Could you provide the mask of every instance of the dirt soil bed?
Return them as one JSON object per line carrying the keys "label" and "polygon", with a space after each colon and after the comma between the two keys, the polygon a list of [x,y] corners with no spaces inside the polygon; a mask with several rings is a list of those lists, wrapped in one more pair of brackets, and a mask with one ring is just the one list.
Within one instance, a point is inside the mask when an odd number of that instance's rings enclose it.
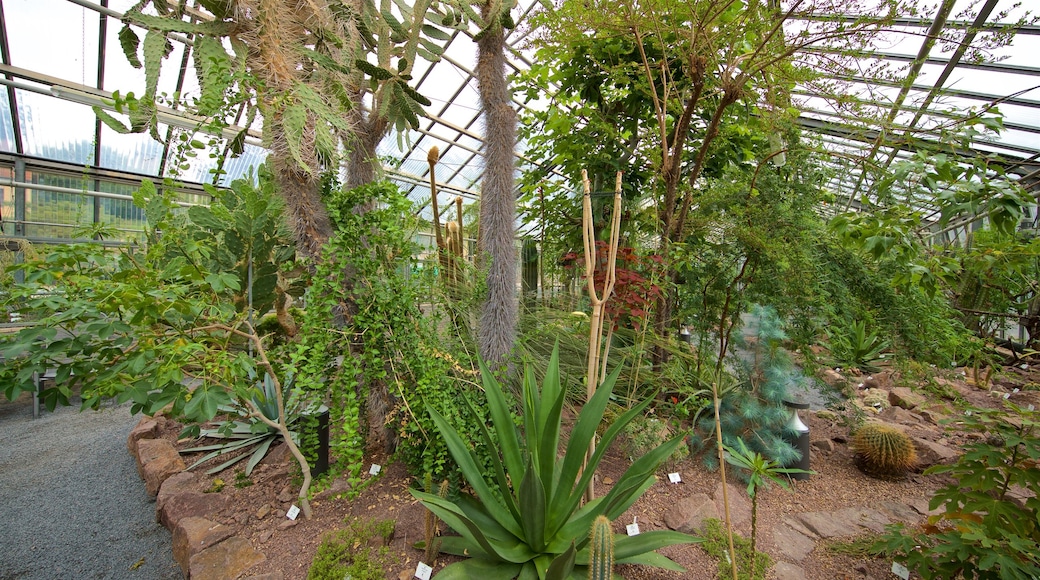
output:
{"label": "dirt soil bed", "polygon": [[[412,546],[423,538],[425,509],[407,492],[411,481],[402,465],[381,454],[366,457],[366,465],[383,465],[355,500],[340,499],[327,489],[312,499],[313,519],[291,521],[285,518],[298,490],[291,476],[296,464],[284,449],[276,449],[254,470],[248,486],[235,486],[237,467],[218,475],[199,477],[198,492],[209,488],[217,476],[226,483],[220,493],[230,497],[227,509],[208,518],[227,525],[267,557],[245,575],[281,574],[286,580],[304,579],[323,536],[357,519],[396,520],[396,531],[389,548],[398,562],[386,572],[386,579],[411,579],[424,553]],[[848,444],[849,425],[863,415],[849,401],[834,412],[804,412],[802,417],[811,429],[811,467],[815,472],[807,481],[794,481],[789,492],[773,485],[760,493],[758,545],[777,562],[788,560],[780,543],[787,541],[780,531],[792,517],[809,512],[833,512],[846,508],[872,507],[888,501],[917,509],[904,519],[913,524],[924,520],[928,499],[943,480],[915,473],[901,480],[885,481],[865,476],[855,465],[853,453]],[[719,473],[706,470],[700,457],[692,457],[661,472],[658,482],[614,525],[619,534],[637,517],[641,530],[666,529],[665,515],[681,501],[697,493],[712,494],[719,485]],[[814,549],[794,564],[804,575],[786,575],[775,569],[771,577],[815,580],[891,578],[891,561],[856,557],[827,548],[834,540],[816,539]],[[1030,369],[993,383],[988,390],[979,390],[967,384],[963,375],[954,374],[946,400],[932,390],[916,390],[929,398],[928,407],[955,414],[959,405],[1000,406],[1006,394],[1023,404],[1037,397],[1037,391],[1013,389],[1040,382],[1040,374]],[[661,552],[687,568],[686,574],[622,565],[618,571],[630,579],[710,578],[716,575],[717,563],[696,545],[666,548]],[[910,424],[902,408],[884,408],[877,418],[903,424],[908,432],[955,450],[971,437],[949,431],[928,422],[915,413]],[[596,493],[603,493],[617,480],[631,461],[613,447],[601,466]],[[848,377],[847,388],[859,396],[865,377]],[[160,436],[175,440],[180,427],[169,421]],[[851,525],[849,535],[836,537],[847,542],[864,529]],[[667,472],[680,472],[682,483],[669,484]],[[729,479],[742,496],[744,487],[734,473]],[[735,530],[748,537],[750,525],[746,520]],[[433,567],[437,570],[454,560],[442,556]]]}

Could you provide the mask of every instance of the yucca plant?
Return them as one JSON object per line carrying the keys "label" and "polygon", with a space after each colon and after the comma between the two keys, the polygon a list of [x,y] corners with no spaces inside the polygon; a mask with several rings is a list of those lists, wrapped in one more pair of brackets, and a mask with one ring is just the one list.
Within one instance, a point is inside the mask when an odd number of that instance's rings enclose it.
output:
{"label": "yucca plant", "polygon": [[[475,496],[464,492],[455,502],[414,489],[410,492],[461,536],[443,537],[442,552],[470,557],[448,566],[437,575],[440,580],[460,578],[577,580],[587,577],[591,523],[601,514],[614,521],[655,482],[655,471],[682,441],[682,435],[669,440],[635,461],[607,494],[582,505],[583,494],[607,448],[629,422],[641,414],[651,400],[645,400],[618,418],[606,431],[584,470],[582,464],[620,372],[615,369],[581,410],[561,459],[558,454],[565,391],[560,384],[558,349],[554,348],[541,389],[537,387],[534,373],[528,365],[523,379],[522,434],[518,432],[502,387],[481,360],[483,387],[498,443],[484,427],[480,442],[487,449],[499,449],[502,456],[494,455],[488,480],[473,450],[437,411],[427,409]],[[617,534],[614,544],[615,563],[645,564],[683,572],[682,566],[653,551],[665,546],[701,541],[693,536],[671,531],[650,531],[631,537]]]}

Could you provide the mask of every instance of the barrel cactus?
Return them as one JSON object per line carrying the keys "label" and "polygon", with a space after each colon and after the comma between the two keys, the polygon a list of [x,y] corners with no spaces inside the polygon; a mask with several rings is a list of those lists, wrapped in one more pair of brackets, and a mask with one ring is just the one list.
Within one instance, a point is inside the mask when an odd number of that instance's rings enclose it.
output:
{"label": "barrel cactus", "polygon": [[867,474],[886,478],[901,477],[914,468],[918,462],[914,445],[910,438],[900,429],[891,425],[880,423],[868,423],[860,428],[853,437],[852,446],[861,467]]}

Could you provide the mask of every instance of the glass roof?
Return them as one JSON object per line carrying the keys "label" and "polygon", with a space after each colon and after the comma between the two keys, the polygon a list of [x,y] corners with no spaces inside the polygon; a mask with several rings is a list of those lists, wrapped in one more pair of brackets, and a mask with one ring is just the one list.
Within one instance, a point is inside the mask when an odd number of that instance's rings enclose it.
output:
{"label": "glass roof", "polygon": [[[1040,52],[1040,26],[1030,25],[1019,30],[1010,44],[997,50],[990,62],[978,62],[972,49],[997,25],[1018,20],[1028,9],[1015,0],[959,0],[953,3],[938,43],[925,42],[931,18],[904,18],[872,46],[863,47],[862,69],[881,63],[894,68],[890,83],[853,77],[841,79],[849,99],[837,104],[807,85],[796,88],[795,103],[802,112],[799,123],[823,148],[838,153],[827,161],[837,169],[829,186],[840,199],[868,195],[871,177],[862,175],[854,157],[872,156],[882,164],[904,157],[914,141],[904,138],[933,139],[936,130],[972,112],[998,105],[1007,130],[999,136],[987,136],[977,149],[1003,156],[1007,170],[1035,195],[1040,191],[1040,71],[1034,56]],[[10,157],[59,162],[81,169],[86,166],[143,176],[165,175],[169,149],[144,134],[119,135],[98,121],[89,106],[102,104],[113,91],[143,91],[143,72],[129,66],[117,39],[122,13],[133,5],[132,0],[0,0],[0,81],[6,90],[0,90],[0,151]],[[475,59],[474,43],[464,34],[457,34],[438,63],[419,62],[413,73],[418,91],[433,101],[419,127],[405,135],[388,135],[377,151],[386,161],[386,174],[406,188],[415,200],[429,199],[427,152],[436,144],[441,154],[437,169],[438,186],[445,196],[461,196],[468,204],[478,198],[482,168],[478,94],[472,72]],[[187,45],[175,41],[173,54],[163,62],[172,70],[160,76],[160,91],[190,95],[199,90],[190,62],[183,75],[176,74]],[[225,161],[219,184],[225,184],[261,162],[266,154],[255,131],[242,156]],[[193,184],[212,181],[211,172],[220,160],[200,156],[178,178]],[[519,0],[517,23],[508,41],[520,47],[524,20],[538,0]],[[161,111],[161,122],[186,125],[180,111]],[[509,63],[514,69],[525,68],[522,49],[513,47]],[[819,56],[809,51],[798,56],[806,63]],[[523,166],[522,145],[517,153]]]}

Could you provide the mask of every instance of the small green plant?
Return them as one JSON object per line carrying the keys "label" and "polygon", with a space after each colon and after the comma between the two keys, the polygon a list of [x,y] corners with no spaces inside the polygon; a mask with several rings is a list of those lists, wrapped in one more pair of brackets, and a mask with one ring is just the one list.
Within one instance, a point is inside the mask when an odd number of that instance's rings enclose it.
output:
{"label": "small green plant", "polygon": [[241,489],[253,485],[254,483],[244,472],[240,471],[236,473],[234,484],[235,487]]}
{"label": "small green plant", "polygon": [[[632,421],[624,428],[624,447],[630,459],[641,456],[672,438],[674,434],[670,426],[665,422],[655,417],[639,416]],[[682,444],[666,460],[667,465],[677,463],[689,455],[689,448]]]}
{"label": "small green plant", "polygon": [[850,332],[843,334],[829,334],[830,341],[827,345],[833,357],[841,364],[870,372],[879,369],[873,363],[883,358],[882,352],[890,346],[889,341],[880,339],[875,331],[867,332],[865,321],[860,320],[852,324]]}
{"label": "small green plant", "polygon": [[766,486],[770,481],[785,489],[789,489],[788,483],[782,476],[808,472],[806,470],[791,468],[783,468],[776,462],[768,459],[760,453],[751,451],[742,440],[738,439],[736,448],[724,446],[726,462],[745,471],[744,475],[748,476],[747,491],[752,503],[751,518],[751,539],[750,553],[757,554],[757,521],[758,491]]}
{"label": "small green plant", "polygon": [[375,520],[353,520],[347,528],[326,535],[318,549],[307,575],[307,580],[342,580],[347,577],[353,580],[383,580],[386,576],[386,571],[397,564],[397,559],[390,549],[389,544],[393,537],[395,524],[393,520],[373,521]]}
{"label": "small green plant", "polygon": [[[730,580],[732,577],[730,573],[731,568],[728,536],[722,522],[717,519],[712,518],[705,520],[703,529],[704,541],[700,545],[709,555],[719,561],[719,571],[716,577],[720,580]],[[771,557],[763,552],[752,552],[750,540],[734,534],[733,541],[738,563],[750,563],[754,554],[754,567],[750,570],[743,565],[739,566],[737,576],[738,580],[764,580],[773,562]]]}
{"label": "small green plant", "polygon": [[590,551],[589,580],[611,580],[613,576],[614,556],[614,536],[609,519],[601,515],[593,522],[589,547]]}
{"label": "small green plant", "polygon": [[911,439],[899,428],[887,424],[872,422],[860,427],[853,436],[852,447],[863,471],[870,475],[883,478],[895,478],[902,477],[916,466],[917,462],[916,450]]}
{"label": "small green plant", "polygon": [[[992,409],[975,409],[957,420],[960,428],[987,435],[965,446],[965,452],[953,464],[932,466],[925,474],[945,474],[951,482],[936,491],[929,503],[929,509],[942,512],[928,518],[927,524],[919,529],[909,529],[901,523],[891,527],[877,545],[879,549],[925,579],[969,578],[1003,580],[1040,578],[1040,432],[1040,413],[1008,405],[1009,411]],[[1009,497],[1016,490],[1018,498]]]}
{"label": "small green plant", "polygon": [[[411,493],[462,537],[443,537],[443,552],[470,557],[443,569],[442,578],[469,578],[493,575],[497,578],[545,578],[550,571],[569,580],[583,579],[589,564],[589,536],[592,523],[600,514],[612,520],[622,515],[656,480],[655,471],[682,441],[677,436],[637,459],[606,494],[582,505],[585,491],[607,449],[631,420],[645,411],[652,399],[643,400],[612,423],[586,465],[586,455],[614,388],[620,369],[615,369],[581,409],[563,455],[559,455],[562,410],[566,393],[560,382],[558,349],[554,349],[541,388],[536,385],[534,371],[528,366],[523,378],[522,411],[523,437],[518,433],[502,387],[484,364],[480,363],[487,409],[497,436],[497,446],[487,428],[482,429],[479,445],[502,452],[492,456],[492,470],[484,471],[474,451],[436,410],[427,409],[474,494],[462,493],[455,502],[413,489]],[[666,546],[700,541],[689,535],[671,531],[650,531],[633,537],[615,536],[615,562],[643,564],[684,572],[681,566],[653,550]]]}
{"label": "small green plant", "polygon": [[222,491],[225,486],[225,482],[219,478],[215,478],[212,482],[210,487],[203,492],[206,493],[218,493]]}

